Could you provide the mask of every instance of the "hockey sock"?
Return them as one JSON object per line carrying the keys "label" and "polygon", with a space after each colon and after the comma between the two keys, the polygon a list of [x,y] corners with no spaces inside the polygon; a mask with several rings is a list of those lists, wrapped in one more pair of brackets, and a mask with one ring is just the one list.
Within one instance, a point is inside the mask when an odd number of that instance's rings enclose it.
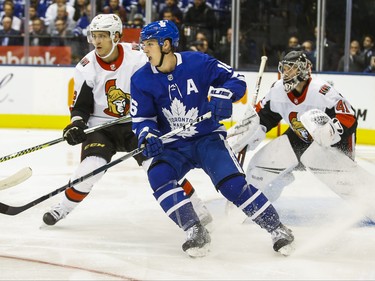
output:
{"label": "hockey sock", "polygon": [[164,211],[178,226],[184,230],[186,230],[199,221],[199,219],[194,211],[192,203],[181,186],[179,186],[176,179],[177,177],[176,173],[173,167],[166,163],[158,163],[158,164],[150,168],[148,172],[149,181],[154,192],[154,196]]}
{"label": "hockey sock", "polygon": [[68,200],[74,202],[78,203],[82,201],[89,193],[87,193],[81,192],[77,190],[73,187],[70,187],[65,190],[65,195]]}
{"label": "hockey sock", "polygon": [[270,232],[277,228],[280,224],[280,222],[278,214],[273,206],[262,192],[251,185],[246,183],[244,176],[237,176],[224,181],[220,185],[219,190],[227,199],[235,204],[239,208],[256,223],[262,228],[263,228]]}
{"label": "hockey sock", "polygon": [[194,211],[193,206],[191,202],[188,197],[184,194],[184,190],[178,186],[176,180],[158,188],[153,194],[156,199],[164,211],[178,226],[184,230],[186,230],[195,224],[199,219]]}

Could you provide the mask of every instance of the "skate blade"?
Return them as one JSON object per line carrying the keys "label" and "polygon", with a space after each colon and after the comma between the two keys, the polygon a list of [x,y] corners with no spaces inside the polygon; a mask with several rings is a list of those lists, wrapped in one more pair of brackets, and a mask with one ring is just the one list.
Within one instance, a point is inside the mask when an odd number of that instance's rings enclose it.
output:
{"label": "skate blade", "polygon": [[206,256],[208,254],[210,246],[210,244],[209,243],[200,248],[197,247],[191,248],[185,251],[191,258],[197,258]]}

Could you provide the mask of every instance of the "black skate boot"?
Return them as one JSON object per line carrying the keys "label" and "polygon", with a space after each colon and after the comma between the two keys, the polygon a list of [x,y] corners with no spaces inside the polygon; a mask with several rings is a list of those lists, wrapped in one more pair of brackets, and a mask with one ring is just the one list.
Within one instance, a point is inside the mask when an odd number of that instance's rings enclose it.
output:
{"label": "black skate boot", "polygon": [[200,224],[202,223],[196,223],[186,231],[187,237],[186,241],[182,246],[183,251],[187,253],[190,257],[202,257],[206,255],[208,253],[211,240],[210,236],[208,232],[205,227]]}

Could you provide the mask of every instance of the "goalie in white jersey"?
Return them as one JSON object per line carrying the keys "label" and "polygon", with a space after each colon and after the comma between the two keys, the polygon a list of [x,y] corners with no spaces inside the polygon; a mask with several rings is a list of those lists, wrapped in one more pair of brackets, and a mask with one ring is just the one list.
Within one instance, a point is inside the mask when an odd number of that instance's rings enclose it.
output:
{"label": "goalie in white jersey", "polygon": [[[131,98],[130,91],[130,79],[134,72],[144,65],[147,61],[147,57],[140,50],[133,50],[132,45],[127,43],[120,43],[122,35],[122,22],[116,14],[100,14],[93,19],[89,27],[88,36],[88,42],[93,44],[95,49],[87,54],[76,66],[74,74],[74,101],[70,109],[71,113],[71,122],[63,131],[63,136],[71,146],[82,143],[81,162],[70,180],[73,181],[108,163],[116,152],[123,151],[129,152],[136,149],[138,141],[132,130],[132,125],[130,121],[114,125],[89,134],[84,133],[85,128],[94,126],[129,115]],[[103,176],[104,172],[99,174],[66,189],[62,201],[43,216],[43,221],[48,225],[52,225],[64,218],[87,196],[96,182]],[[181,184],[185,192],[189,195],[198,214],[203,224],[211,222],[212,218],[203,203],[197,196],[189,182],[185,179]],[[135,160],[141,165],[148,162],[142,154],[134,155]]]}
{"label": "goalie in white jersey", "polygon": [[279,68],[282,78],[273,84],[270,90],[262,100],[256,104],[255,110],[250,106],[245,116],[238,124],[230,129],[228,135],[234,136],[228,140],[235,152],[239,152],[247,145],[249,150],[254,150],[265,137],[266,132],[277,126],[282,119],[290,126],[286,132],[260,149],[251,159],[247,169],[247,175],[266,195],[271,201],[275,201],[280,195],[284,187],[294,180],[293,169],[305,169],[300,160],[301,156],[313,141],[324,147],[335,146],[349,157],[354,160],[354,153],[356,138],[357,121],[354,110],[350,104],[334,87],[324,80],[311,76],[311,63],[302,51],[290,51],[279,64]]}

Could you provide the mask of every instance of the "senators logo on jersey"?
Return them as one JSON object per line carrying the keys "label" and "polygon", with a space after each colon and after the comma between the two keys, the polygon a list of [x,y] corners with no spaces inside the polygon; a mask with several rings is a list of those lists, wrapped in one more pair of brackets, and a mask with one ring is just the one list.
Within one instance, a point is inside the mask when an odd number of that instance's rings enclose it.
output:
{"label": "senators logo on jersey", "polygon": [[304,127],[302,123],[297,117],[297,112],[290,112],[289,117],[289,121],[291,125],[291,127],[298,137],[307,143],[311,143],[312,142],[312,138]]}
{"label": "senators logo on jersey", "polygon": [[130,101],[131,97],[129,93],[124,93],[121,89],[116,87],[116,79],[110,79],[112,80],[108,80],[105,84],[105,93],[107,97],[107,101],[108,107],[103,112],[111,116],[118,117],[124,116],[128,114],[130,109]]}

